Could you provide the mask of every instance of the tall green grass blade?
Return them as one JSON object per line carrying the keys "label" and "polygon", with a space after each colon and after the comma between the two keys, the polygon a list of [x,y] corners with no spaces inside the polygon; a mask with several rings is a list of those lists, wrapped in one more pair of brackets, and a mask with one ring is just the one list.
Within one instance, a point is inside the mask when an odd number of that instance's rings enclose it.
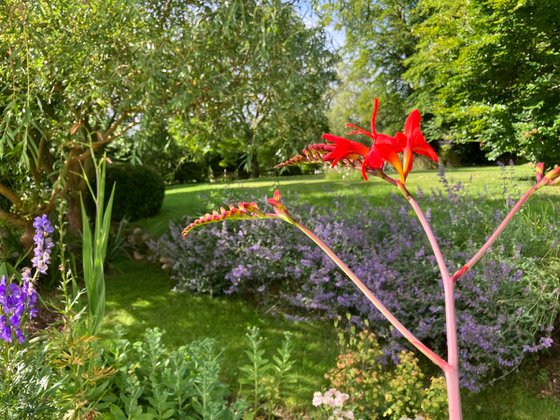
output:
{"label": "tall green grass blade", "polygon": [[[83,262],[84,278],[88,299],[88,332],[93,335],[97,333],[104,317],[106,296],[104,272],[104,266],[111,225],[111,216],[115,189],[114,185],[107,205],[104,204],[105,176],[106,162],[104,158],[99,164],[94,160],[95,172],[97,184],[94,199],[96,209],[94,230],[92,234],[84,204],[81,199],[81,206],[83,222]],[[86,176],[85,179],[91,193],[94,193]]]}

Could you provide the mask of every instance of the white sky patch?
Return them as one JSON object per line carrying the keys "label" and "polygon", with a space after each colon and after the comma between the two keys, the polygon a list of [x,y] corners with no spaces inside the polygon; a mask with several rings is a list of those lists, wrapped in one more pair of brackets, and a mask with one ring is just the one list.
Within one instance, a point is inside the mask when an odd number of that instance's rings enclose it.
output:
{"label": "white sky patch", "polygon": [[[313,8],[308,0],[302,0],[295,5],[295,9],[297,13],[301,16],[305,25],[309,28],[316,27],[318,23],[319,19]],[[340,49],[345,43],[345,34],[343,30],[336,30],[332,24],[324,28],[327,34],[330,39],[333,49]]]}

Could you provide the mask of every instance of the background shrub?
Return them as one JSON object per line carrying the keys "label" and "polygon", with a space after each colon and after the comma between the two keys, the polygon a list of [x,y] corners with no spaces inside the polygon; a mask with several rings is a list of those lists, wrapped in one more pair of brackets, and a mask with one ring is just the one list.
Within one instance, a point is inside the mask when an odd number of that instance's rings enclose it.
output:
{"label": "background shrub", "polygon": [[180,183],[204,182],[208,180],[208,165],[206,162],[190,161],[182,161],[175,170],[174,175],[174,181]]}
{"label": "background shrub", "polygon": [[[170,232],[151,244],[155,256],[177,282],[177,289],[211,293],[253,293],[282,298],[285,313],[298,319],[313,316],[333,318],[348,312],[356,324],[369,320],[382,344],[384,358],[398,360],[398,353],[408,346],[379,313],[320,249],[286,223],[258,222],[214,224],[195,231],[185,241],[179,235],[184,224],[171,227]],[[491,251],[476,267],[461,279],[456,290],[459,339],[463,386],[475,391],[496,377],[515,370],[526,354],[552,346],[551,331],[560,308],[559,263],[553,251],[558,244],[559,222],[555,208],[517,217]],[[365,198],[352,201],[337,200],[327,209],[292,204],[293,200],[287,200],[294,215],[299,216],[338,254],[399,319],[420,338],[441,353],[445,352],[445,337],[443,293],[435,260],[419,223],[403,199],[396,197],[384,207],[371,207]],[[501,219],[511,201],[507,188],[500,197],[484,194],[476,198],[463,195],[463,185],[450,183],[442,176],[443,190],[426,195],[420,190],[417,195],[433,225],[452,272],[470,258]],[[539,227],[529,221],[536,219],[544,224]]]}
{"label": "background shrub", "polygon": [[118,222],[125,217],[130,221],[153,216],[157,214],[160,210],[162,205],[165,191],[165,186],[160,176],[155,172],[147,167],[134,165],[123,163],[118,163],[107,166],[106,181],[106,192],[105,196],[109,197],[113,184],[116,183],[116,188],[113,206],[112,219]]}

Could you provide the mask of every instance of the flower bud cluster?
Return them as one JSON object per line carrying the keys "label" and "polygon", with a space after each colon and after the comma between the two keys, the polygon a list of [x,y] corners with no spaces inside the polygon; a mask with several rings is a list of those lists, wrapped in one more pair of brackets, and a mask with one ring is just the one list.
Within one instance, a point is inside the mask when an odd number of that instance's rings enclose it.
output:
{"label": "flower bud cluster", "polygon": [[54,229],[50,222],[44,214],[40,217],[36,217],[33,223],[33,226],[36,230],[33,238],[35,243],[34,250],[34,256],[32,259],[33,266],[42,274],[46,274],[47,269],[50,262],[50,256],[52,248],[54,244],[51,237],[48,236],[53,233]]}

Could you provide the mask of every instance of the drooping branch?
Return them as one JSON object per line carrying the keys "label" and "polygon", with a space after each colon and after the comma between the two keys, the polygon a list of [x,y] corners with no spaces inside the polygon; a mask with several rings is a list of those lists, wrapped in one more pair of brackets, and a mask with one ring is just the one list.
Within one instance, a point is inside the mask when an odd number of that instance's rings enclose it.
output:
{"label": "drooping branch", "polygon": [[0,219],[3,219],[9,222],[18,226],[25,227],[28,225],[28,222],[24,219],[4,210],[0,209]]}
{"label": "drooping branch", "polygon": [[0,195],[4,196],[6,198],[13,204],[17,207],[21,206],[21,201],[19,197],[12,191],[7,187],[4,185],[0,183]]}

